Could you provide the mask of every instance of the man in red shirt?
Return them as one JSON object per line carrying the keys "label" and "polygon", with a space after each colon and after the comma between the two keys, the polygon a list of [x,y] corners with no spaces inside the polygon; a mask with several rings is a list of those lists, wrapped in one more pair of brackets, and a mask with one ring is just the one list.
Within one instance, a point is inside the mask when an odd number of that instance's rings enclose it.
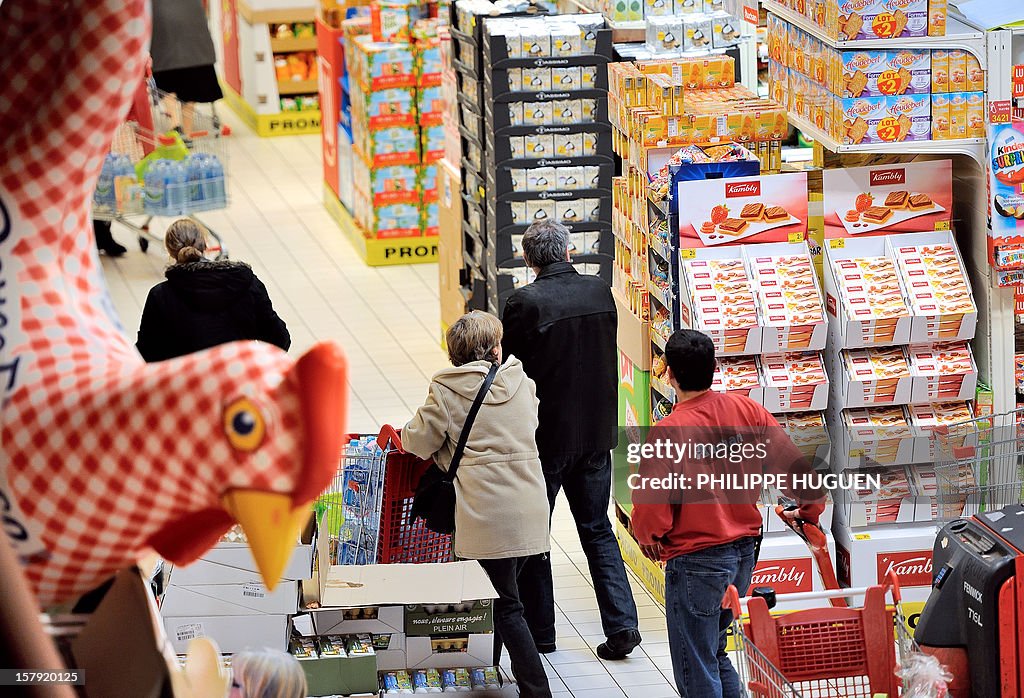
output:
{"label": "man in red shirt", "polygon": [[[763,519],[756,504],[764,483],[753,476],[773,475],[783,491],[793,492],[790,482],[804,482],[793,474],[810,472],[807,462],[773,417],[764,407],[746,397],[710,391],[716,366],[714,345],[708,336],[693,330],[678,330],[666,344],[667,377],[677,396],[673,412],[654,427],[641,451],[639,473],[631,477],[633,533],[648,558],[666,563],[666,605],[670,650],[676,684],[681,698],[740,698],[739,678],[725,651],[726,632],[733,615],[720,607],[727,587],[733,584],[743,596],[750,584]],[[801,507],[791,514],[815,524],[824,506],[819,490],[799,489]]]}

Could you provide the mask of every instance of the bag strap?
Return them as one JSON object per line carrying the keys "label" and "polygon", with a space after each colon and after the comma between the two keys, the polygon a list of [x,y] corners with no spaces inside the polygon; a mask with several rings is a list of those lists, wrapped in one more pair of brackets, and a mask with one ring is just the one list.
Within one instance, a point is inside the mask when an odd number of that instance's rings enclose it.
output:
{"label": "bag strap", "polygon": [[493,363],[482,384],[468,413],[446,475],[449,481],[454,481],[468,438],[469,434],[478,412],[489,390],[499,368],[497,363]]}

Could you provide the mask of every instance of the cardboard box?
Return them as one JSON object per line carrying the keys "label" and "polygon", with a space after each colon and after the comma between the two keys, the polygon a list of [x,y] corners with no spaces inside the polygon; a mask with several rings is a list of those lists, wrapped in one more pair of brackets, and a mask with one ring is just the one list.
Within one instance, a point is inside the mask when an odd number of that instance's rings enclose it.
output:
{"label": "cardboard box", "polygon": [[[247,543],[218,543],[195,562],[185,566],[174,567],[171,573],[172,583],[179,586],[212,585],[246,585],[260,578],[255,562]],[[306,528],[302,533],[282,574],[281,582],[300,581],[312,578],[315,565],[319,564],[323,570],[327,563],[327,536],[318,536],[315,522],[312,516]]]}
{"label": "cardboard box", "polygon": [[[778,594],[823,591],[824,587],[814,561],[805,543],[790,531],[774,533],[768,533],[764,536],[759,557],[752,576],[751,590],[758,587],[770,587]],[[780,601],[775,611],[792,611],[820,607],[822,601]],[[831,559],[836,560],[836,539],[825,530]]]}
{"label": "cardboard box", "polygon": [[806,238],[808,201],[806,173],[800,172],[759,177],[741,177],[722,179],[679,181],[676,189],[678,201],[687,202],[679,211],[679,225],[680,247],[684,249],[727,246],[739,243],[800,242]]}
{"label": "cardboard box", "polygon": [[496,593],[477,561],[461,561],[449,563],[428,563],[413,565],[394,564],[390,565],[331,566],[321,605],[347,608],[380,605],[426,603],[462,603],[470,600],[496,598]]}
{"label": "cardboard box", "polygon": [[175,585],[172,572],[171,584],[166,588],[161,605],[161,614],[165,617],[198,616],[241,616],[261,613],[272,614],[292,614],[298,612],[300,605],[300,584],[296,582],[285,582],[278,585],[273,592],[268,591],[258,579],[242,584],[212,584],[192,586]]}
{"label": "cardboard box", "polygon": [[[698,329],[712,338],[718,356],[741,356],[761,353],[761,328],[758,324],[756,300],[740,249],[726,247],[689,250],[696,258],[682,259],[680,273],[680,313],[682,326]],[[728,283],[730,292],[722,292],[718,287]]]}
{"label": "cardboard box", "polygon": [[870,527],[853,532],[840,515],[834,520],[832,531],[836,541],[837,551],[836,563],[838,579],[843,586],[858,588],[879,584],[886,578],[889,571],[895,572],[900,582],[903,598],[908,601],[925,601],[930,593],[933,573],[932,554],[937,528],[934,523],[912,523]]}
{"label": "cardboard box", "polygon": [[329,696],[363,694],[375,694],[378,689],[377,664],[376,655],[346,657],[321,657],[298,660],[307,678],[308,696]]}
{"label": "cardboard box", "polygon": [[190,640],[199,637],[208,637],[214,640],[222,653],[231,654],[247,650],[275,649],[283,651],[287,651],[290,632],[290,617],[286,615],[270,615],[261,613],[252,615],[164,617],[164,625],[172,647],[177,654],[186,654]]}
{"label": "cardboard box", "polygon": [[968,342],[947,344],[913,345],[907,348],[913,380],[911,401],[917,403],[948,401],[966,401],[973,400],[978,386],[978,369]]}
{"label": "cardboard box", "polygon": [[832,375],[839,388],[838,393],[841,405],[847,408],[880,405],[902,405],[912,401],[914,381],[907,357],[902,347],[881,347],[841,350],[832,362]]}
{"label": "cardboard box", "polygon": [[[452,636],[434,637],[406,637],[406,667],[413,670],[436,668],[469,668],[493,665],[494,635],[490,633],[461,635],[458,639]],[[442,647],[453,643],[456,639],[460,640],[459,644],[465,644],[464,649],[446,650]]]}
{"label": "cardboard box", "polygon": [[613,495],[620,508],[628,514],[632,511],[632,491],[628,485],[628,477],[637,471],[638,466],[629,463],[626,459],[628,444],[633,443],[641,443],[646,437],[647,427],[651,422],[651,372],[639,369],[624,352],[619,350],[618,416],[619,433],[617,445],[612,454],[613,462]]}
{"label": "cardboard box", "polygon": [[820,354],[813,352],[761,355],[760,362],[763,387],[762,404],[772,413],[816,411],[824,410],[828,406],[829,383]]}
{"label": "cardboard box", "polygon": [[820,16],[824,21],[818,20],[832,40],[891,39],[928,36],[929,30],[929,0],[903,0],[894,12],[888,0],[867,0],[851,7],[851,3],[840,3],[835,0],[824,0]]}
{"label": "cardboard box", "polygon": [[830,335],[835,338],[832,346],[837,349],[905,344],[910,342],[912,320],[910,311],[904,299],[895,262],[891,257],[884,238],[868,237],[858,239],[832,240],[826,245],[823,269],[825,295]]}
{"label": "cardboard box", "polygon": [[758,301],[758,308],[762,330],[762,352],[769,353],[796,351],[819,351],[825,348],[827,332],[823,300],[807,243],[770,243],[743,249],[751,273]]}
{"label": "cardboard box", "polygon": [[438,262],[442,328],[448,328],[466,312],[465,297],[461,293],[460,275],[463,265],[462,197],[460,195],[460,173],[458,167],[454,166],[446,160],[441,160],[437,166],[439,250]]}
{"label": "cardboard box", "polygon": [[868,464],[886,466],[908,465],[914,462],[916,434],[912,427],[905,408],[901,406],[854,408],[839,410],[833,406],[829,415],[838,415],[829,421],[833,427],[833,438],[835,445],[833,461],[839,471]]}
{"label": "cardboard box", "polygon": [[833,122],[842,131],[835,135],[845,144],[859,145],[864,144],[881,144],[899,142],[915,142],[931,140],[931,98],[929,94],[906,94],[898,96],[882,97],[836,98]]}
{"label": "cardboard box", "polygon": [[323,608],[309,611],[315,634],[320,636],[329,635],[338,635],[367,634],[382,635],[394,634],[405,635],[405,609],[402,605],[363,607],[355,609]]}
{"label": "cardboard box", "polygon": [[[825,216],[825,238],[859,237],[878,234],[948,230],[950,226],[952,205],[952,160],[936,160],[932,161],[824,170],[823,177]],[[889,209],[892,213],[879,222],[875,219],[869,220],[864,213],[871,207]],[[908,208],[910,197],[916,195],[926,196],[932,205]],[[899,201],[889,201],[889,197],[905,191],[908,196]]]}
{"label": "cardboard box", "polygon": [[842,69],[842,97],[847,98],[900,95],[905,94],[929,94],[932,90],[931,54],[928,50],[892,50],[888,51],[846,51],[838,54]]}
{"label": "cardboard box", "polygon": [[613,288],[612,293],[616,307],[618,322],[617,339],[619,351],[632,361],[634,368],[643,371],[649,371],[651,367],[651,347],[649,339],[650,333],[650,323],[641,319],[633,313],[627,301],[619,290]]}
{"label": "cardboard box", "polygon": [[494,631],[493,606],[490,598],[461,604],[415,604],[407,606],[405,610],[405,630],[407,637],[432,636],[455,634],[469,634],[490,633]]}

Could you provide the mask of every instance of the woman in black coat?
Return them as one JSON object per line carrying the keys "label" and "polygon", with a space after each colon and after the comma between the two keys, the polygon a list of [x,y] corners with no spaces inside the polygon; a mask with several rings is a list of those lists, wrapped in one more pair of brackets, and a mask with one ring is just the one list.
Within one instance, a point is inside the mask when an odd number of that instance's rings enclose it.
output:
{"label": "woman in black coat", "polygon": [[136,347],[147,362],[161,361],[237,340],[261,340],[287,350],[290,345],[290,336],[284,322],[275,312],[265,287],[247,264],[230,261],[210,261],[205,259],[206,240],[203,229],[191,219],[181,219],[171,224],[165,236],[165,245],[174,263],[165,271],[166,279],[150,290],[142,315]]}

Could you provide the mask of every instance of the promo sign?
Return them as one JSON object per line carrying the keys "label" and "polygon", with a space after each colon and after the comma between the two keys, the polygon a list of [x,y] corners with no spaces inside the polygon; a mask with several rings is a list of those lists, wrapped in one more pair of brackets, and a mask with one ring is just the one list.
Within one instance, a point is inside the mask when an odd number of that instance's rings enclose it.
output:
{"label": "promo sign", "polygon": [[1024,244],[1024,123],[989,124],[989,167],[990,219],[988,249],[990,263],[998,267],[1022,266],[1019,262],[1015,266],[999,258],[998,249]]}

